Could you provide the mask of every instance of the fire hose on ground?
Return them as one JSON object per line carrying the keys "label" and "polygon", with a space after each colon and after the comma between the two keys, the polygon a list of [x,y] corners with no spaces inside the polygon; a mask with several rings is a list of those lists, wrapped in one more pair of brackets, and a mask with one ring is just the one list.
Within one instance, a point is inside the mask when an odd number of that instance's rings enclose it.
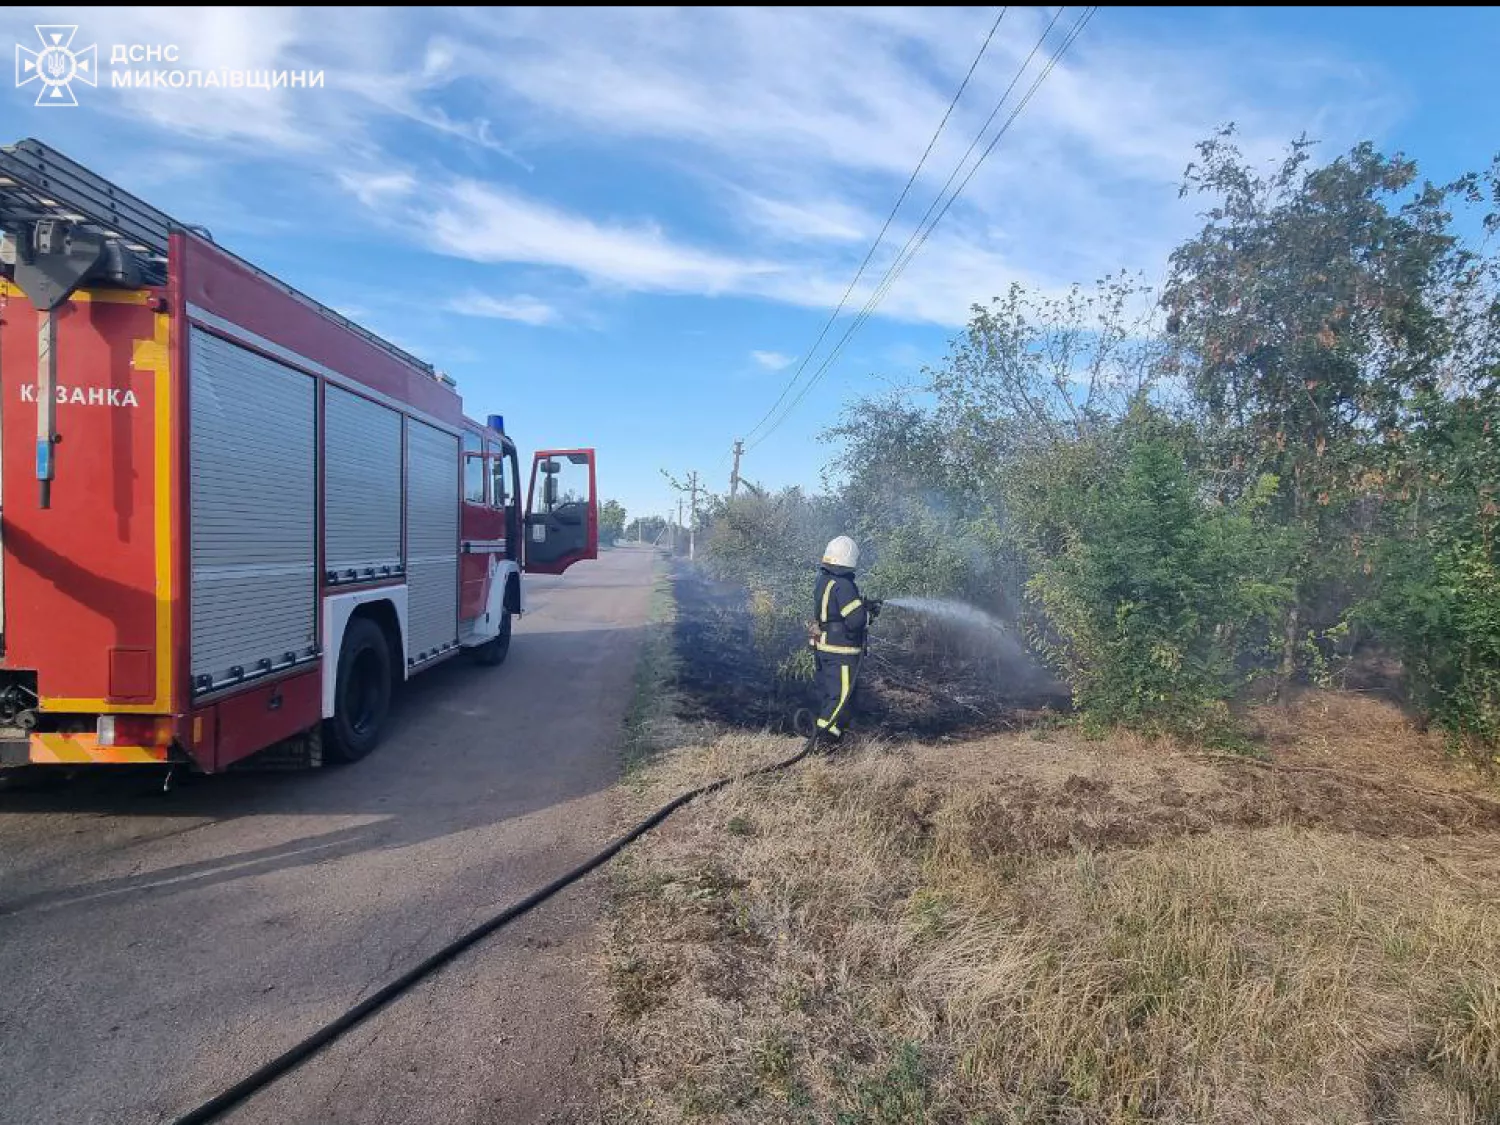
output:
{"label": "fire hose on ground", "polygon": [[[303,1063],[326,1046],[476,944],[527,913],[609,861],[630,844],[662,824],[672,814],[693,801],[735,783],[787,769],[809,756],[817,748],[819,731],[815,728],[800,751],[786,759],[713,781],[684,792],[568,872],[448,943],[353,1007],[315,1031],[226,1090],[175,1119],[172,1125],[201,1125],[216,1120]],[[854,680],[856,684],[865,661],[861,659],[855,669]]]}
{"label": "fire hose on ground", "polygon": [[733,776],[721,778],[683,793],[567,873],[465,933],[226,1090],[176,1119],[175,1125],[200,1125],[217,1119],[316,1054],[320,1050],[466,950],[525,914],[612,859],[624,848],[665,821],[671,814],[694,800],[737,782],[786,769],[805,759],[817,747],[816,731],[799,752],[786,759]]}

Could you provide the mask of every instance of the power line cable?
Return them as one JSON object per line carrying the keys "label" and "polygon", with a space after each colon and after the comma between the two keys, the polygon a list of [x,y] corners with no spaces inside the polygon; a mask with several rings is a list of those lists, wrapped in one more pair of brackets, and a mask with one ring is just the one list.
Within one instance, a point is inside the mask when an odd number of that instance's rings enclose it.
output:
{"label": "power line cable", "polygon": [[919,234],[915,232],[898,258],[842,338],[802,390],[776,421],[746,452],[762,442],[790,415],[837,359],[850,338],[871,317],[874,309],[885,297],[940,221],[1039,87],[1097,9],[1092,7],[1077,21],[1060,47],[1037,78],[1005,124],[928,227]]}
{"label": "power line cable", "polygon": [[974,59],[963,81],[950,102],[938,126],[881,229],[834,311],[824,324],[813,345],[806,353],[776,401],[761,419],[743,437],[750,439],[775,412],[795,385],[841,312],[890,227],[936,144],[975,71],[986,52],[1009,7],[1002,7],[999,14]]}
{"label": "power line cable", "polygon": [[[791,414],[834,363],[853,334],[867,321],[959,196],[1037,91],[1040,86],[1095,13],[1098,7],[1089,7],[1075,23],[1061,44],[979,158],[925,229],[920,224],[861,310],[834,348],[797,395],[771,426],[746,448],[747,454],[765,441]],[[1018,80],[1056,21],[1055,16],[1016,76]],[[1001,100],[1001,106],[1015,84],[1014,80]]]}
{"label": "power line cable", "polygon": [[[1031,62],[1065,9],[1059,8],[1008,85],[983,125],[917,224],[900,252],[898,252],[884,276],[889,277],[891,268],[899,261],[935,210],[974,151],[1003,107],[1016,85],[1029,67]],[[763,434],[761,438],[750,444],[746,452],[753,449],[769,434]],[[879,290],[879,282],[875,288]],[[782,399],[786,398],[783,392]]]}

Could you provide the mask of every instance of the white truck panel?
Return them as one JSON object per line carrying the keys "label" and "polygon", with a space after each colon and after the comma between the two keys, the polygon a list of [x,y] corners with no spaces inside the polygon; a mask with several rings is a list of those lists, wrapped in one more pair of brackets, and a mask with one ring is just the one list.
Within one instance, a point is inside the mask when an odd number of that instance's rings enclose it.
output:
{"label": "white truck panel", "polygon": [[332,718],[335,712],[338,664],[344,636],[351,618],[359,607],[379,602],[389,602],[394,611],[400,642],[398,649],[393,655],[399,675],[405,676],[405,639],[409,636],[407,587],[392,586],[375,589],[351,591],[327,596],[323,603],[323,634],[328,655],[322,666],[322,717]]}
{"label": "white truck panel", "polygon": [[505,596],[508,583],[515,579],[518,598],[522,585],[519,580],[520,569],[514,561],[501,559],[494,555],[488,557],[489,583],[486,606],[483,612],[473,620],[464,623],[461,642],[464,647],[474,647],[485,643],[498,635],[505,610]]}

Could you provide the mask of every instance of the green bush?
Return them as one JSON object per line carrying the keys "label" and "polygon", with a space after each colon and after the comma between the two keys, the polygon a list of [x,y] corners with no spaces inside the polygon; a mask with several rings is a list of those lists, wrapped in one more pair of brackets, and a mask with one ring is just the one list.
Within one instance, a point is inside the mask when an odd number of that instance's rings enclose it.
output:
{"label": "green bush", "polygon": [[1349,618],[1368,627],[1400,655],[1412,700],[1459,741],[1468,744],[1500,744],[1500,568],[1496,548],[1500,522],[1500,384],[1492,371],[1479,374],[1466,392],[1420,396],[1412,405],[1412,427],[1391,477],[1399,488],[1388,533],[1371,554],[1374,588],[1370,597],[1352,606]]}
{"label": "green bush", "polygon": [[749,495],[716,502],[709,516],[709,531],[701,540],[701,557],[708,572],[716,578],[744,586],[749,594],[750,636],[757,658],[776,678],[786,681],[806,679],[811,673],[809,662],[798,658],[806,651],[806,623],[813,617],[812,586],[815,565],[829,539],[842,531],[831,500],[808,497],[793,487],[775,495]]}
{"label": "green bush", "polygon": [[1227,726],[1226,702],[1242,687],[1247,674],[1237,659],[1239,643],[1273,618],[1291,595],[1291,582],[1267,580],[1276,570],[1274,539],[1257,519],[1274,480],[1236,509],[1205,503],[1199,482],[1188,472],[1179,442],[1149,431],[1128,437],[1120,474],[1098,473],[1084,493],[1069,500],[1075,519],[1062,550],[1040,562],[1027,590],[1046,616],[1052,635],[1038,640],[1073,687],[1076,704],[1089,720],[1197,735],[1213,735]]}
{"label": "green bush", "polygon": [[1356,616],[1390,642],[1400,655],[1414,702],[1458,739],[1492,743],[1500,740],[1500,573],[1491,550],[1480,544],[1451,543],[1441,544],[1415,543],[1393,546],[1382,559],[1386,578],[1376,599],[1357,610]]}

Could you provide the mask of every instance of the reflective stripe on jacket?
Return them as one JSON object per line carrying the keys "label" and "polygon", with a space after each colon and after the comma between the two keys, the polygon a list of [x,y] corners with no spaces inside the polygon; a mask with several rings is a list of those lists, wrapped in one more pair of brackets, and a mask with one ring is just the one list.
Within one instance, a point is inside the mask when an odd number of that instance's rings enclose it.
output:
{"label": "reflective stripe on jacket", "polygon": [[864,601],[854,581],[852,572],[846,568],[821,565],[815,583],[815,611],[819,634],[814,646],[819,651],[836,655],[859,655],[862,651],[869,616]]}

